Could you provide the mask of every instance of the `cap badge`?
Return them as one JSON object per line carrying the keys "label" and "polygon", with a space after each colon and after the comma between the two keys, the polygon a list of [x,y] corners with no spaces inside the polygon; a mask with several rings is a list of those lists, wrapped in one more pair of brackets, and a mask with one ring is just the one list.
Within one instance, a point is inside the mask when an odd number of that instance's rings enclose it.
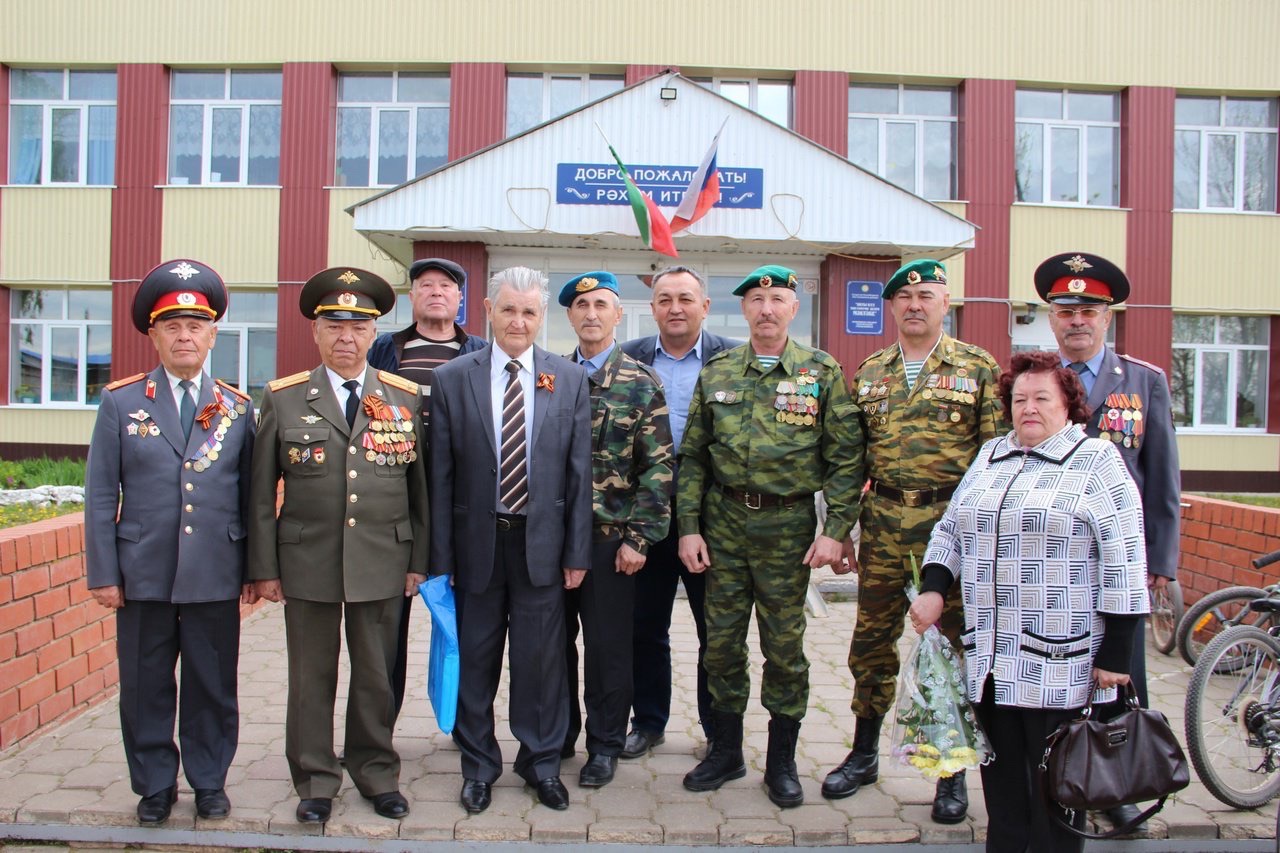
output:
{"label": "cap badge", "polygon": [[1083,279],[1075,278],[1068,283],[1068,290],[1072,293],[1080,293],[1086,291],[1086,283]]}
{"label": "cap badge", "polygon": [[797,276],[793,273],[788,276],[788,285],[793,287],[797,282]]}
{"label": "cap badge", "polygon": [[942,267],[936,266],[934,269],[933,274],[936,279],[940,281],[945,281],[945,272]]}
{"label": "cap badge", "polygon": [[198,269],[187,262],[183,261],[174,268],[169,271],[169,272],[178,276],[185,282],[199,273]]}
{"label": "cap badge", "polygon": [[338,277],[338,280],[349,286],[360,280],[351,270],[347,270],[342,275]]}
{"label": "cap badge", "polygon": [[581,293],[589,291],[596,288],[600,283],[594,277],[587,277],[580,280],[576,286],[576,292]]}
{"label": "cap badge", "polygon": [[768,288],[772,286],[773,282],[771,276],[767,275],[760,276],[759,286],[763,288]]}
{"label": "cap badge", "polygon": [[188,306],[196,304],[196,298],[194,294],[189,292],[181,292],[176,295],[176,300],[179,305]]}
{"label": "cap badge", "polygon": [[342,292],[338,294],[337,299],[338,304],[346,308],[356,307],[358,303],[358,299],[356,294],[348,292]]}
{"label": "cap badge", "polygon": [[1078,274],[1084,270],[1092,268],[1092,265],[1087,262],[1081,255],[1077,255],[1063,262],[1071,271]]}
{"label": "cap badge", "polygon": [[917,284],[921,282],[922,278],[919,272],[915,270],[910,270],[907,275],[907,280],[909,284]]}

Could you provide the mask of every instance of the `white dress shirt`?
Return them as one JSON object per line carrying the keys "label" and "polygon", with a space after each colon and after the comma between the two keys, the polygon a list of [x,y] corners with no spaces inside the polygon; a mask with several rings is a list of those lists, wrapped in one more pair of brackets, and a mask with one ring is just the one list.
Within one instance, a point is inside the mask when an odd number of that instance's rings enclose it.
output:
{"label": "white dress shirt", "polygon": [[[177,411],[181,412],[183,394],[187,392],[180,386],[181,379],[165,369]],[[197,405],[201,395],[203,370],[190,380],[192,387],[190,391],[193,403]]]}
{"label": "white dress shirt", "polygon": [[[347,400],[351,393],[344,385],[348,380],[326,366],[326,371],[340,410],[345,413]],[[363,393],[365,374],[368,370],[367,365],[356,379],[359,384],[354,392],[358,399]]]}

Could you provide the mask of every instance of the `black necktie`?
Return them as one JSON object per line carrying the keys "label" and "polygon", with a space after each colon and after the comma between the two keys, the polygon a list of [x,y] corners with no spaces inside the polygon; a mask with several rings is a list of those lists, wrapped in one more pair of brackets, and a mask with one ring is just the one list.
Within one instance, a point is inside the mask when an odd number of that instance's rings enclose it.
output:
{"label": "black necktie", "polygon": [[357,407],[359,400],[359,384],[358,380],[352,379],[343,383],[343,387],[349,391],[345,406],[345,417],[348,424],[349,428],[353,428],[357,412]]}
{"label": "black necktie", "polygon": [[194,386],[192,381],[183,379],[179,383],[179,387],[183,390],[179,412],[181,425],[184,433],[184,441],[188,441],[192,432],[195,412],[195,401],[191,393]]}
{"label": "black necktie", "polygon": [[519,378],[520,362],[512,360],[504,367],[509,373],[503,399],[500,463],[500,496],[502,504],[512,513],[520,513],[528,502],[524,394]]}

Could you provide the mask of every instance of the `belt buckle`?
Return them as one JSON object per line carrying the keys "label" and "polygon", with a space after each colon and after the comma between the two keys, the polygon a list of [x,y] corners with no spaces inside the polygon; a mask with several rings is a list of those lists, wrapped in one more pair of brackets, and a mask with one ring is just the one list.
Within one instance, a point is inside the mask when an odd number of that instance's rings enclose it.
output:
{"label": "belt buckle", "polygon": [[512,529],[511,521],[505,518],[499,517],[496,520],[497,529],[502,530],[508,530]]}
{"label": "belt buckle", "polygon": [[[762,507],[762,501],[763,495],[759,493],[754,494],[750,493],[744,493],[743,500],[745,507],[752,510],[760,510]],[[754,504],[752,498],[754,497]]]}
{"label": "belt buckle", "polygon": [[925,497],[933,490],[929,489],[906,489],[901,490],[902,496],[902,502],[904,506],[913,508],[922,506],[926,504]]}

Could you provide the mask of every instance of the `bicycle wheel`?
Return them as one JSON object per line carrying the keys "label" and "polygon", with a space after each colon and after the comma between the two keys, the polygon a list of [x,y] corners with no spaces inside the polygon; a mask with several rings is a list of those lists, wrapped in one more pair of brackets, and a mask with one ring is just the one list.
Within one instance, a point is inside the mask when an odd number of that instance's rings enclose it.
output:
{"label": "bicycle wheel", "polygon": [[1162,654],[1170,655],[1177,644],[1177,628],[1184,612],[1182,592],[1178,581],[1172,581],[1159,588],[1150,589],[1150,623],[1154,645]]}
{"label": "bicycle wheel", "polygon": [[1224,628],[1235,624],[1244,616],[1249,616],[1250,623],[1260,621],[1264,614],[1250,614],[1246,607],[1252,600],[1268,596],[1267,591],[1251,587],[1238,586],[1226,588],[1209,593],[1189,607],[1177,627],[1177,645],[1181,655],[1188,664],[1194,666],[1201,652]]}
{"label": "bicycle wheel", "polygon": [[1186,737],[1189,755],[1203,784],[1217,799],[1236,808],[1255,808],[1280,795],[1280,642],[1261,629],[1251,626],[1238,626],[1221,634],[1204,649],[1191,676],[1185,710]]}

